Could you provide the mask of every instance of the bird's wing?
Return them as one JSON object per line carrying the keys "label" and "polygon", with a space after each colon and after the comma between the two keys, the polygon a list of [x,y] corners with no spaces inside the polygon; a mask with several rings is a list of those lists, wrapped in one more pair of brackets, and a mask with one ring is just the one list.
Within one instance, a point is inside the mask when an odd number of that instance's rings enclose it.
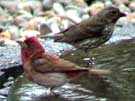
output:
{"label": "bird's wing", "polygon": [[66,42],[70,43],[80,41],[84,39],[89,38],[96,37],[101,35],[103,30],[104,30],[104,26],[105,27],[103,23],[89,23],[85,21],[83,22],[78,24],[71,27],[67,29],[63,32],[63,36],[61,36],[61,38],[55,40],[57,41]]}
{"label": "bird's wing", "polygon": [[63,59],[61,59],[57,56],[46,53],[41,54],[37,53],[38,54],[33,54],[29,60],[29,64],[33,70],[35,70],[39,72],[43,72],[41,73],[46,72],[64,72],[68,71],[66,72],[71,71],[85,71],[88,69],[84,68],[77,68],[79,67],[75,64],[69,61],[67,61]]}
{"label": "bird's wing", "polygon": [[31,70],[28,70],[30,75],[31,72],[29,71],[34,70],[37,72],[42,73],[65,73],[69,75],[67,76],[71,76],[71,77],[82,74],[83,73],[88,73],[92,75],[102,75],[107,74],[110,72],[107,70],[102,70],[94,68],[91,69],[91,68],[80,67],[73,63],[72,62],[61,59],[56,56],[55,58],[55,56],[51,56],[51,55],[46,56],[46,54],[34,54],[33,56],[36,61],[33,60],[31,56],[31,59],[28,61],[26,65],[30,67],[28,68]]}
{"label": "bird's wing", "polygon": [[29,60],[29,62],[27,62],[27,66],[31,67],[28,69],[32,68],[34,68],[30,70],[34,70],[41,73],[48,73],[59,72],[68,74],[70,76],[75,76],[80,74],[81,73],[86,73],[86,72],[91,74],[93,75],[97,75],[108,74],[108,71],[106,70],[102,70],[94,68],[90,69],[92,68],[87,68],[78,66],[75,64],[69,61],[67,61],[63,59],[61,59],[57,56],[51,55],[47,53],[39,54],[39,52],[37,52],[33,54]]}

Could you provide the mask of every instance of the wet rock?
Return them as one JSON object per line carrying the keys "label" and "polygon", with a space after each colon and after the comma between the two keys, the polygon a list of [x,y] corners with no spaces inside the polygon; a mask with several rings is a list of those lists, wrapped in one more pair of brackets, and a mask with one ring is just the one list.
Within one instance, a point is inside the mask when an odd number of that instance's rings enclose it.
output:
{"label": "wet rock", "polygon": [[20,10],[24,10],[33,14],[35,14],[41,11],[42,9],[42,5],[40,1],[29,1],[25,2],[20,2],[18,6],[19,11]]}
{"label": "wet rock", "polygon": [[56,14],[60,16],[64,16],[65,15],[65,11],[63,7],[60,3],[55,3],[54,2],[52,10],[53,8],[54,12],[56,12]]}
{"label": "wet rock", "polygon": [[135,13],[131,13],[127,15],[127,20],[131,23],[135,23]]}
{"label": "wet rock", "polygon": [[82,17],[83,20],[88,19],[90,16],[88,14],[84,14]]}
{"label": "wet rock", "polygon": [[8,80],[9,81],[13,81],[15,79],[13,77],[9,77]]}
{"label": "wet rock", "polygon": [[0,26],[0,33],[3,32],[4,28],[3,26]]}
{"label": "wet rock", "polygon": [[37,17],[30,19],[25,25],[23,29],[26,30],[38,30],[40,25],[40,24],[45,23],[46,23],[45,19],[41,17]]}
{"label": "wet rock", "polygon": [[47,34],[52,32],[52,31],[49,26],[45,23],[42,23],[40,26],[39,30],[42,35]]}
{"label": "wet rock", "polygon": [[25,19],[29,20],[33,18],[33,15],[29,12],[22,10],[20,10],[19,13],[20,14],[19,17],[21,17]]}
{"label": "wet rock", "polygon": [[[19,46],[15,45],[8,44],[7,46],[1,47],[0,48],[0,57],[1,55],[0,64],[0,69],[5,69],[9,67],[16,66],[14,65],[19,65],[21,62],[20,55]],[[12,62],[13,61],[15,62]]]}
{"label": "wet rock", "polygon": [[0,39],[11,39],[12,35],[11,36],[11,32],[10,32],[7,30],[0,33]]}
{"label": "wet rock", "polygon": [[29,12],[31,12],[31,9],[29,4],[27,3],[29,2],[25,2],[23,3],[22,1],[20,4],[19,2],[18,8],[19,10],[23,10]]}
{"label": "wet rock", "polygon": [[3,8],[1,7],[3,6],[0,6],[0,10],[1,14],[0,13],[0,18],[4,18],[8,16],[9,16],[11,15],[7,12],[9,11]]}
{"label": "wet rock", "polygon": [[0,89],[0,95],[7,96],[8,94],[8,90],[9,92],[10,87],[5,87],[7,88]]}
{"label": "wet rock", "polygon": [[15,19],[14,17],[13,24],[19,27],[20,28],[24,27],[26,25],[27,21],[26,19],[21,16],[17,16]]}
{"label": "wet rock", "polygon": [[17,13],[16,8],[17,10],[17,6],[19,2],[17,1],[2,1],[0,2],[0,6],[1,6],[7,9],[8,9],[9,12],[13,14],[13,13]]}
{"label": "wet rock", "polygon": [[68,21],[70,20],[63,19],[61,22],[61,26],[60,27],[61,31],[62,31],[68,28],[73,25],[73,24]]}
{"label": "wet rock", "polygon": [[5,87],[10,87],[14,82],[14,78],[13,77],[9,77],[7,81],[8,82],[6,82],[2,85]]}
{"label": "wet rock", "polygon": [[89,14],[92,15],[96,14],[98,12],[105,7],[103,3],[101,2],[95,2],[97,3],[93,3],[90,7],[90,9]]}
{"label": "wet rock", "polygon": [[43,2],[43,6],[44,10],[47,10],[52,8],[53,4],[55,1],[56,0],[43,0],[42,4]]}
{"label": "wet rock", "polygon": [[117,4],[123,3],[128,5],[130,2],[130,0],[113,0],[114,3]]}
{"label": "wet rock", "polygon": [[5,17],[1,19],[0,20],[0,24],[4,26],[8,26],[13,24],[13,18],[11,17]]}
{"label": "wet rock", "polygon": [[121,11],[126,13],[126,14],[131,12],[131,10],[124,4],[119,4],[119,6],[118,6]]}
{"label": "wet rock", "polygon": [[54,3],[60,3],[66,5],[70,4],[71,2],[72,4],[72,0],[43,0],[42,4],[43,2],[43,6],[44,10],[47,10],[52,8]]}
{"label": "wet rock", "polygon": [[4,72],[1,72],[0,70],[0,82],[1,80],[0,85],[0,87],[4,84],[2,83],[6,81],[4,80],[5,78]]}
{"label": "wet rock", "polygon": [[58,23],[56,23],[58,22],[54,20],[56,19],[51,18],[53,19],[48,20],[49,27],[50,27],[53,33],[55,33],[60,32],[60,28]]}
{"label": "wet rock", "polygon": [[135,11],[135,2],[133,1],[131,1],[129,5],[130,9],[133,11]]}
{"label": "wet rock", "polygon": [[13,25],[11,26],[6,27],[7,31],[9,31],[11,35],[11,40],[14,40],[20,37],[19,32],[19,28],[16,26]]}
{"label": "wet rock", "polygon": [[5,87],[9,87],[15,82],[13,81],[9,81],[5,83],[2,85]]}
{"label": "wet rock", "polygon": [[7,101],[7,97],[0,95],[0,100],[3,101]]}
{"label": "wet rock", "polygon": [[105,0],[104,4],[106,5],[104,6],[109,6],[113,5],[112,1],[110,0]]}
{"label": "wet rock", "polygon": [[10,45],[12,46],[16,46],[17,44],[15,41],[7,39],[2,40],[4,41],[1,46],[5,46],[3,48]]}
{"label": "wet rock", "polygon": [[77,10],[73,9],[68,9],[66,12],[67,17],[68,17],[77,23],[81,22],[82,21],[80,16]]}
{"label": "wet rock", "polygon": [[20,33],[22,34],[20,34],[22,38],[26,38],[32,36],[36,36],[40,35],[40,32],[35,30],[27,30],[22,32]]}
{"label": "wet rock", "polygon": [[111,38],[107,43],[121,41],[119,40],[133,39],[131,38],[135,37],[135,28],[134,30],[135,25],[134,22],[127,20],[127,18],[125,17],[121,18],[116,24],[116,25],[115,29]]}
{"label": "wet rock", "polygon": [[3,39],[1,40],[0,41],[0,46],[3,46],[5,41]]}

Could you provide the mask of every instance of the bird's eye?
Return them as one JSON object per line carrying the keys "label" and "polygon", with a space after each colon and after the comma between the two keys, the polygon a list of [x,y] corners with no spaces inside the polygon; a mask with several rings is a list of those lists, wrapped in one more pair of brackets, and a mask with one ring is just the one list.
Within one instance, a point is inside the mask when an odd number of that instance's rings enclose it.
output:
{"label": "bird's eye", "polygon": [[112,10],[114,11],[111,11],[112,14],[115,15],[119,12]]}
{"label": "bird's eye", "polygon": [[30,48],[34,48],[34,47],[33,43],[26,42],[27,46]]}

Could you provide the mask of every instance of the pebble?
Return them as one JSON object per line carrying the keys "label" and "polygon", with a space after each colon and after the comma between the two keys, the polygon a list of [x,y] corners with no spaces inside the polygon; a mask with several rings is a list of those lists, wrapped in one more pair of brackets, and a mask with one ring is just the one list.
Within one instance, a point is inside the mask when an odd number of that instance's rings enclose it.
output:
{"label": "pebble", "polygon": [[130,9],[133,11],[135,11],[135,1],[131,1],[129,5]]}
{"label": "pebble", "polygon": [[27,20],[21,16],[18,16],[13,19],[13,24],[19,27],[24,27],[27,22]]}
{"label": "pebble", "polygon": [[52,31],[49,26],[45,23],[42,23],[40,26],[39,30],[42,35],[47,34],[52,32]]}
{"label": "pebble", "polygon": [[5,87],[10,87],[14,82],[14,78],[13,77],[9,77],[7,82],[6,82],[2,85]]}
{"label": "pebble", "polygon": [[35,17],[31,19],[26,23],[26,24],[23,29],[26,30],[38,30],[40,25],[40,24],[45,23],[46,23],[45,19],[41,17]]}
{"label": "pebble", "polygon": [[58,4],[68,5],[72,3],[74,1],[70,0],[43,0],[43,2],[42,2],[44,10],[49,10],[53,7],[54,3],[60,3]]}
{"label": "pebble", "polygon": [[0,39],[0,46],[3,46],[5,42],[6,41],[2,39],[1,41]]}
{"label": "pebble", "polygon": [[8,94],[8,90],[9,92],[10,87],[6,87],[2,89],[0,89],[0,95],[7,96]]}
{"label": "pebble", "polygon": [[104,8],[106,6],[102,3],[104,2],[97,2],[93,3],[90,7],[90,12],[89,10],[90,15],[94,15],[95,14]]}
{"label": "pebble", "polygon": [[126,14],[131,12],[131,10],[124,4],[119,4],[119,6],[117,6],[121,9],[119,10],[126,13]]}
{"label": "pebble", "polygon": [[52,19],[52,20],[49,24],[50,27],[53,33],[57,33],[61,31],[60,30],[58,23],[54,20],[56,19]]}
{"label": "pebble", "polygon": [[33,12],[33,14],[35,14],[41,11],[42,9],[42,3],[41,2],[36,0],[37,1],[31,1],[23,2],[19,3],[18,8],[20,10],[24,10],[29,12]]}
{"label": "pebble", "polygon": [[10,81],[5,83],[2,85],[5,87],[10,87],[14,82],[15,81]]}
{"label": "pebble", "polygon": [[20,33],[22,34],[20,34],[22,38],[26,38],[32,36],[36,36],[40,35],[40,32],[35,30],[27,30],[22,32]]}
{"label": "pebble", "polygon": [[6,27],[9,32],[10,32],[11,36],[11,40],[13,40],[19,38],[19,28],[17,26],[14,25]]}
{"label": "pebble", "polygon": [[79,11],[77,11],[74,9],[69,9],[68,11],[67,9],[66,15],[71,19],[77,23],[81,22],[82,21],[80,16],[78,12]]}
{"label": "pebble", "polygon": [[7,97],[0,95],[0,101],[7,101]]}
{"label": "pebble", "polygon": [[127,4],[127,6],[130,2],[130,0],[114,0],[112,1],[116,4],[122,4],[120,3]]}
{"label": "pebble", "polygon": [[11,39],[12,37],[11,32],[10,32],[7,30],[0,33],[0,39]]}
{"label": "pebble", "polygon": [[15,41],[7,39],[2,40],[4,41],[2,44],[2,46],[10,46],[11,45],[16,46],[17,44]]}
{"label": "pebble", "polygon": [[55,13],[60,16],[64,16],[65,15],[65,11],[63,7],[60,3],[54,3],[53,6],[52,11],[53,9]]}
{"label": "pebble", "polygon": [[[116,26],[116,28],[113,34],[113,39],[110,40],[110,42],[126,38],[131,38],[135,36],[135,32],[134,28],[135,22],[135,14],[130,12],[135,11],[135,1],[133,0],[100,0],[102,1],[97,0],[94,2],[89,6],[85,4],[84,0],[42,0],[42,2],[37,0],[31,1],[19,1],[17,0],[16,2],[10,1],[4,1],[0,2],[0,45],[1,47],[11,45],[17,45],[17,44],[14,40],[21,38],[25,38],[31,36],[37,36],[41,34],[54,33],[60,32],[61,31],[65,29],[74,24],[81,22],[81,21],[90,17],[106,6],[111,5],[115,5],[121,9],[123,11],[131,14],[128,14],[127,18],[123,18],[119,21],[118,22]],[[48,50],[50,50],[55,47],[54,54],[59,53],[63,49],[59,47],[64,47],[65,51],[68,48],[72,48],[71,46],[67,47],[66,48],[65,43],[63,44],[55,43],[53,41],[44,43],[46,46]],[[8,93],[8,91],[10,87],[14,82],[14,78],[10,77],[7,82],[2,85],[6,88],[4,88],[0,89],[0,101],[2,98],[2,101],[6,100],[6,97]],[[40,26],[43,26],[44,31],[43,29],[41,32]],[[122,27],[118,27],[117,25],[119,25]],[[1,71],[0,75],[2,75]]]}
{"label": "pebble", "polygon": [[135,13],[131,13],[127,15],[127,20],[131,22],[134,22],[135,24]]}
{"label": "pebble", "polygon": [[53,4],[55,1],[56,0],[43,0],[43,2],[42,2],[44,10],[48,10],[52,8]]}

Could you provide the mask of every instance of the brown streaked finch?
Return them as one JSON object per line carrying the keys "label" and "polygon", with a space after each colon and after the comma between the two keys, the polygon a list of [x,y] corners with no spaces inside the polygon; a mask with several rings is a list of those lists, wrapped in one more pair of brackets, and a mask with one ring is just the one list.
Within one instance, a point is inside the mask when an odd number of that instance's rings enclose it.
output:
{"label": "brown streaked finch", "polygon": [[49,35],[42,36],[40,37],[49,38],[47,37],[55,39],[55,41],[61,42],[65,42],[71,44],[77,48],[78,49],[83,49],[85,50],[94,48],[104,43],[108,40],[109,40],[112,35],[114,28],[115,24],[120,17],[127,16],[117,8],[112,6],[109,6],[100,11],[96,14],[88,19],[81,22],[75,25],[74,25],[67,29],[59,33],[58,33],[51,35],[47,34]]}
{"label": "brown streaked finch", "polygon": [[[113,6],[109,6],[100,11],[96,14],[86,20],[83,21],[77,24],[72,26],[69,28],[59,33],[54,34],[50,34],[43,36],[40,37],[43,38],[52,38],[57,42],[65,42],[70,44],[76,47],[76,49],[80,49],[85,51],[87,54],[89,50],[97,47],[101,45],[107,41],[109,40],[112,35],[114,28],[115,24],[120,17],[127,16],[122,12],[118,9],[119,8]],[[92,59],[90,55],[86,60],[88,64],[88,66],[92,64]],[[71,52],[72,50],[68,52],[66,52],[66,54]]]}

